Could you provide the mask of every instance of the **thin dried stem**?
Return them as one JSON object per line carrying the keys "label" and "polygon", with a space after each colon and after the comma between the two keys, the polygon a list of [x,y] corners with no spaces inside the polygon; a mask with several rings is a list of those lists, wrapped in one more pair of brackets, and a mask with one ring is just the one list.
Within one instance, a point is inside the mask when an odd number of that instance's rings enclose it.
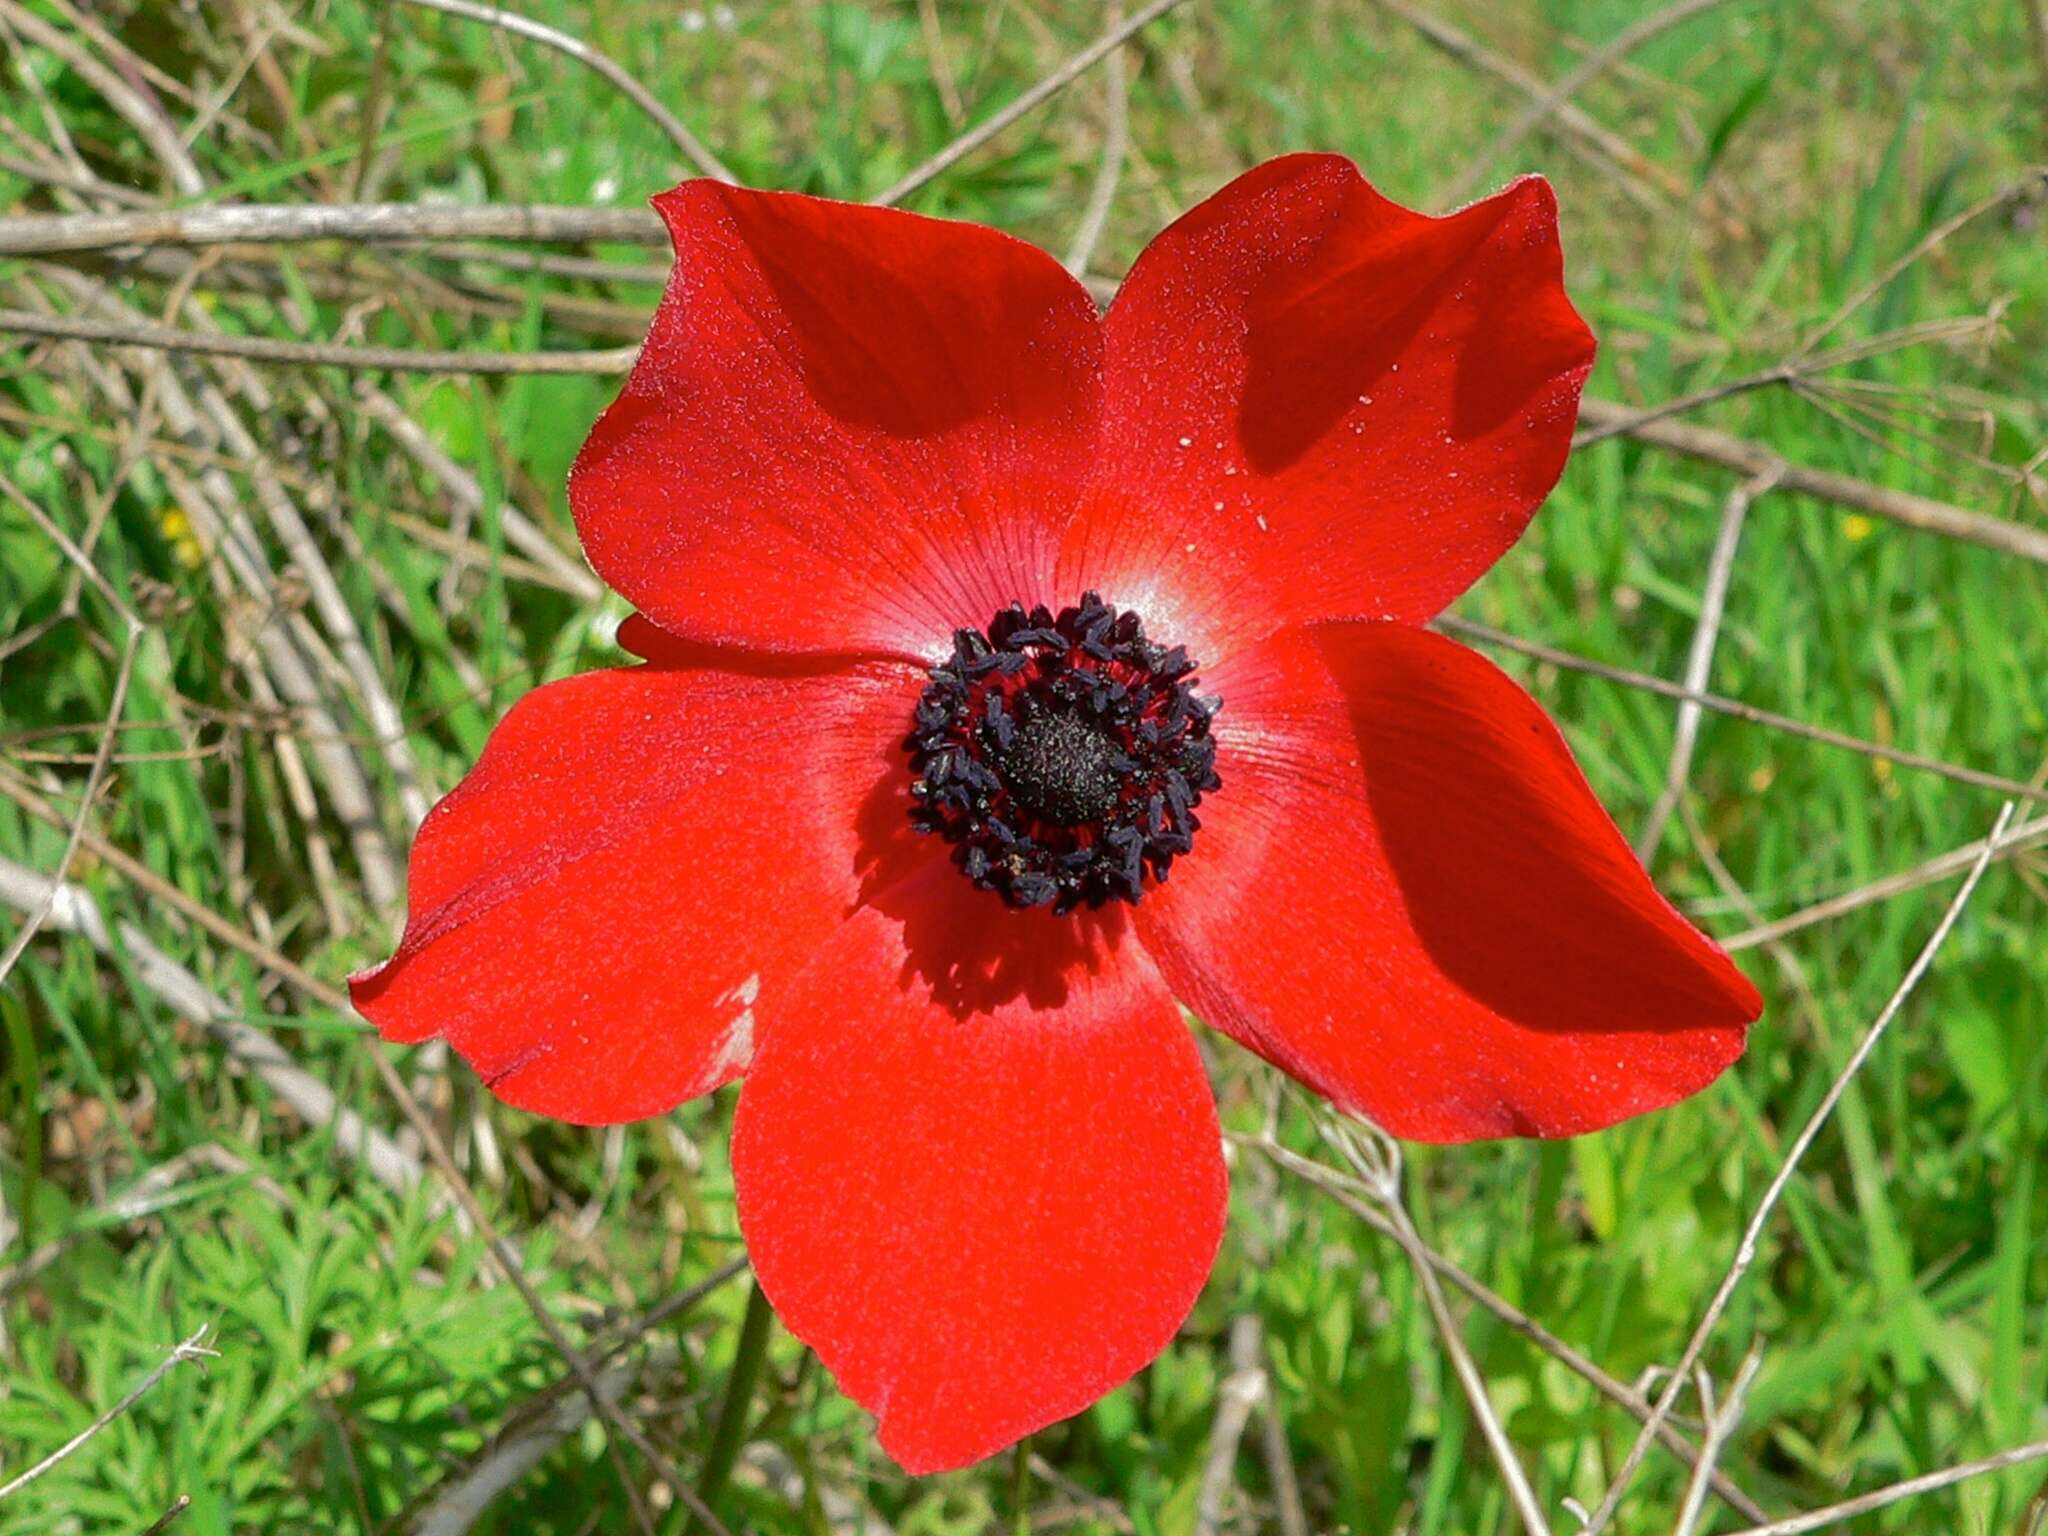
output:
{"label": "thin dried stem", "polygon": [[402,0],[407,4],[453,16],[474,20],[556,50],[591,69],[627,97],[681,150],[685,157],[705,175],[732,185],[740,179],[646,87],[616,61],[576,36],[494,5],[476,3],[472,0]]}
{"label": "thin dried stem", "polygon": [[1977,788],[1992,790],[2024,801],[2048,803],[2048,789],[1999,775],[1891,747],[1821,727],[1719,695],[1691,689],[1662,678],[1597,661],[1541,643],[1523,640],[1496,628],[1446,614],[1433,622],[1446,632],[1573,671],[1662,696],[1805,739],[1935,775]]}
{"label": "thin dried stem", "polygon": [[614,242],[658,246],[668,243],[661,220],[651,209],[509,204],[470,206],[400,203],[278,204],[88,213],[19,215],[0,219],[0,255],[48,255],[153,246],[197,247],[276,244],[332,240],[356,244],[479,241],[551,243]]}
{"label": "thin dried stem", "polygon": [[166,1376],[180,1364],[201,1362],[219,1355],[204,1343],[213,1325],[203,1326],[173,1348],[168,1356],[116,1403],[97,1417],[83,1430],[46,1457],[0,1488],[0,1502],[40,1478],[73,1454],[137,1404]]}
{"label": "thin dried stem", "polygon": [[181,1493],[162,1514],[140,1533],[139,1536],[159,1536],[173,1526],[189,1508],[192,1502],[191,1495]]}
{"label": "thin dried stem", "polygon": [[[1623,435],[1659,448],[1754,476],[1779,467],[1782,489],[1846,507],[1914,529],[1935,532],[2048,566],[2048,532],[1915,494],[1879,486],[1846,475],[1790,463],[1768,447],[1726,433],[1666,418],[1622,427]],[[1639,414],[1616,402],[1588,396],[1581,403],[1580,420],[1597,428]]]}
{"label": "thin dried stem", "polygon": [[[1652,1406],[1642,1393],[1612,1375],[1445,1256],[1428,1248],[1430,1263],[1442,1277],[1502,1323],[1543,1350],[1639,1421],[1647,1418]],[[1363,1182],[1293,1151],[1266,1136],[1225,1133],[1233,1144],[1253,1150],[1279,1166],[1311,1183],[1353,1215],[1387,1238],[1396,1237],[1391,1222],[1378,1206],[1359,1197],[1370,1192]],[[1712,1476],[1715,1493],[1746,1518],[1760,1521],[1768,1517],[1759,1504],[1718,1470]],[[1658,1440],[1689,1466],[1698,1463],[1695,1447],[1668,1421],[1658,1430]]]}
{"label": "thin dried stem", "polygon": [[1152,0],[1127,21],[1108,30],[1091,45],[1077,53],[978,126],[967,131],[871,200],[875,205],[888,206],[900,202],[1060,92],[1147,27],[1179,6],[1186,0]]}
{"label": "thin dried stem", "polygon": [[1262,1321],[1256,1313],[1246,1312],[1233,1318],[1229,1335],[1228,1356],[1231,1370],[1218,1387],[1208,1452],[1198,1493],[1195,1526],[1196,1536],[1213,1536],[1224,1527],[1227,1505],[1235,1485],[1234,1472],[1242,1439],[1254,1412],[1267,1397],[1270,1384],[1263,1363],[1264,1333]]}
{"label": "thin dried stem", "polygon": [[[1665,201],[1683,198],[1688,190],[1684,182],[1569,101],[1557,106],[1554,115],[1566,146],[1615,174],[1619,186],[1637,205],[1652,213],[1662,212]],[[1545,81],[1511,58],[1477,40],[1439,16],[1400,0],[1373,0],[1378,9],[1402,21],[1439,50],[1462,65],[1505,84],[1528,99],[1540,99],[1547,89]]]}
{"label": "thin dried stem", "polygon": [[1746,1395],[1762,1363],[1761,1341],[1756,1341],[1745,1356],[1731,1384],[1725,1402],[1715,1405],[1711,1384],[1704,1371],[1698,1373],[1697,1388],[1703,1407],[1705,1427],[1700,1458],[1688,1483],[1671,1536],[1693,1536],[1704,1513],[1713,1468],[1739,1424]]}
{"label": "thin dried stem", "polygon": [[1977,859],[1931,936],[1786,1153],[1743,1233],[1736,1254],[1638,1436],[1585,1527],[1584,1536],[1598,1536],[1607,1528],[1641,1465],[1657,1426],[1666,1419],[1736,1290],[1756,1260],[1763,1232],[1805,1155],[1849,1086],[1942,948],[1988,867],[2016,809],[2010,802],[2002,808]]}
{"label": "thin dried stem", "polygon": [[[1121,176],[1128,148],[1128,81],[1121,60],[1111,60],[1105,75],[1105,120],[1101,158],[1088,200],[1066,256],[1065,265],[1077,278],[1084,276],[1107,225]],[[1122,0],[1109,0],[1104,10],[1107,23],[1112,30],[1123,20]]]}
{"label": "thin dried stem", "polygon": [[[1703,693],[1709,679],[1740,538],[1751,505],[1781,479],[1783,469],[1773,468],[1744,482],[1727,496],[1701,595],[1700,613],[1689,649],[1683,685],[1689,693]],[[1684,794],[1703,716],[1703,706],[1690,698],[1680,703],[1664,785],[1636,841],[1637,856],[1647,864],[1659,844],[1670,816]]]}
{"label": "thin dried stem", "polygon": [[49,516],[6,477],[0,474],[0,492],[23,509],[59,547],[67,559],[114,606],[124,625],[124,635],[105,722],[100,731],[76,815],[70,824],[47,898],[29,913],[0,958],[0,982],[5,980],[42,926],[49,921],[62,881],[67,877],[86,831],[86,825],[107,775],[125,708],[134,665],[144,630],[141,621],[110,586],[88,556]]}
{"label": "thin dried stem", "polygon": [[1578,449],[1617,435],[1636,434],[1641,428],[1691,412],[1711,404],[1774,386],[1798,387],[1826,372],[1917,345],[1983,335],[1999,326],[2005,306],[2001,302],[1986,313],[1943,318],[1911,325],[1815,356],[1805,347],[1770,367],[1625,414],[1616,414],[1574,433],[1573,446]]}
{"label": "thin dried stem", "polygon": [[1584,59],[1527,108],[1450,183],[1443,196],[1450,202],[1462,202],[1471,197],[1489,169],[1516,149],[1539,126],[1597,76],[1647,42],[1721,4],[1724,0],[1680,0],[1634,22]]}
{"label": "thin dried stem", "polygon": [[1350,1127],[1325,1124],[1324,1133],[1344,1155],[1386,1212],[1395,1238],[1409,1258],[1446,1352],[1521,1523],[1530,1536],[1550,1536],[1550,1526],[1492,1404],[1486,1386],[1445,1297],[1428,1249],[1410,1217],[1401,1189],[1402,1163],[1398,1144],[1373,1127],[1364,1127],[1366,1139],[1362,1142]]}
{"label": "thin dried stem", "polygon": [[[216,1038],[231,1059],[254,1074],[308,1127],[331,1127],[335,1145],[346,1157],[360,1161],[370,1176],[394,1191],[408,1193],[425,1179],[418,1160],[340,1101],[329,1087],[296,1065],[272,1035],[241,1022],[239,1013],[130,923],[111,928],[91,895],[75,884],[58,882],[8,860],[0,858],[0,903],[26,911],[54,896],[50,928],[80,936],[102,954],[125,953],[143,987]],[[33,810],[19,787],[0,775],[0,792]],[[184,895],[158,877],[151,885],[136,881],[161,901],[165,889]]]}
{"label": "thin dried stem", "polygon": [[0,309],[0,331],[112,345],[233,358],[268,363],[373,370],[484,375],[534,374],[615,375],[629,370],[638,347],[583,351],[512,353],[492,351],[453,351],[293,342],[264,337],[201,333],[156,323],[99,321],[73,316],[45,316]]}
{"label": "thin dried stem", "polygon": [[[1969,868],[1986,849],[1990,839],[1980,838],[1902,871],[1833,896],[1776,920],[1758,921],[1750,928],[1718,941],[1730,951],[1768,945],[1807,928],[1950,877]],[[2016,825],[1997,844],[1993,860],[2006,860],[2048,842],[2048,817],[2038,817]]]}
{"label": "thin dried stem", "polygon": [[1896,1483],[1837,1504],[1737,1531],[1732,1536],[1798,1536],[1848,1522],[1899,1502],[1983,1476],[2048,1457],[2048,1439],[2011,1448],[1992,1455]]}
{"label": "thin dried stem", "polygon": [[929,69],[950,126],[957,131],[964,125],[966,116],[965,105],[945,50],[943,34],[936,0],[918,0],[918,10]]}
{"label": "thin dried stem", "polygon": [[100,95],[108,107],[132,125],[164,167],[168,179],[179,196],[194,197],[205,192],[205,179],[169,119],[158,109],[152,99],[66,33],[13,0],[0,0],[0,19],[31,42],[57,56]]}
{"label": "thin dried stem", "polygon": [[[395,400],[368,380],[358,381],[357,398],[367,414],[472,518],[481,518],[486,510],[484,491],[476,476],[449,456]],[[589,604],[602,600],[606,590],[585,564],[556,545],[534,520],[508,501],[498,506],[497,515],[507,543],[554,576],[562,588]]]}
{"label": "thin dried stem", "polygon": [[1878,274],[1846,298],[1834,313],[1803,340],[1794,355],[1797,359],[1808,356],[1832,333],[1912,266],[1972,222],[2017,201],[2039,194],[2048,184],[2048,167],[2032,167],[2025,175],[1936,225]]}
{"label": "thin dried stem", "polygon": [[[367,1051],[373,1070],[425,1148],[432,1165],[469,1229],[480,1235],[495,1266],[514,1287],[605,1423],[642,1454],[672,1492],[719,1536],[731,1536],[670,1461],[605,1395],[591,1364],[575,1346],[524,1273],[519,1252],[497,1231],[434,1125],[382,1051],[371,1045]],[[344,1015],[352,1011],[347,995],[189,897],[125,854],[107,863],[236,948],[258,960],[314,1000]],[[61,889],[76,893],[60,902],[65,927],[88,934],[97,947],[106,948],[106,928],[89,896],[68,886]],[[39,888],[46,879],[0,859],[0,899],[18,901],[20,889]],[[284,1053],[268,1035],[217,1017],[213,1025],[243,1032],[280,1057]],[[123,940],[138,959],[155,949],[133,928],[123,928]],[[338,1140],[345,1140],[344,1117],[353,1120],[353,1113],[333,1106],[327,1093]],[[365,1143],[389,1143],[357,1120],[355,1134]],[[0,791],[24,804],[21,791],[0,777]]]}

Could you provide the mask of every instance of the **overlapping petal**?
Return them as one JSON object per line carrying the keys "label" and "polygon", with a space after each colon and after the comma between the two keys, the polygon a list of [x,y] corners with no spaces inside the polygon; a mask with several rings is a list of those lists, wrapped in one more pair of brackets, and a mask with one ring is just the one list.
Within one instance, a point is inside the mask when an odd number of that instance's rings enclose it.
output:
{"label": "overlapping petal", "polygon": [[1732,962],[1658,895],[1540,707],[1489,661],[1431,632],[1400,624],[1340,623],[1278,635],[1213,678],[1229,701],[1218,723],[1227,789],[1205,805],[1198,849],[1137,909],[1137,928],[1175,991],[1199,1014],[1331,1099],[1405,1138],[1435,1141],[1587,1132],[1696,1092],[1737,1058],[1761,1000]]}
{"label": "overlapping petal", "polygon": [[742,1227],[759,1281],[788,1328],[816,1349],[846,1393],[878,1414],[881,1444],[912,1474],[966,1465],[1081,1409],[1149,1363],[1184,1320],[1212,1264],[1224,1221],[1226,1184],[1211,1093],[1191,1037],[1154,969],[1116,920],[1055,919],[1045,912],[997,912],[941,865],[862,913],[832,937],[795,989],[747,1076],[735,1122],[733,1158]]}
{"label": "overlapping petal", "polygon": [[1143,252],[1107,314],[1103,458],[1088,502],[1061,556],[1062,590],[1096,587],[1209,656],[1285,624],[1344,616],[1426,621],[1508,550],[1562,471],[1594,342],[1564,293],[1554,197],[1545,181],[1531,177],[1447,218],[1427,218],[1384,199],[1338,156],[1292,155],[1251,170],[1168,228]]}
{"label": "overlapping petal", "polygon": [[[573,470],[570,501],[592,565],[640,608],[619,641],[648,664],[576,677],[529,694],[416,840],[408,930],[391,962],[351,983],[357,1005],[392,1040],[445,1035],[503,1098],[589,1124],[645,1117],[744,1074],[732,1163],[750,1259],[776,1311],[879,1419],[881,1443],[913,1474],[968,1464],[1081,1409],[1149,1363],[1183,1322],[1215,1258],[1227,1196],[1214,1104],[1174,997],[1317,1090],[1401,1136],[1432,1140],[1585,1132],[1697,1091],[1737,1057],[1760,1000],[1729,960],[1657,895],[1541,709],[1489,662],[1420,628],[1511,546],[1562,469],[1593,342],[1564,293],[1553,198],[1535,178],[1441,220],[1396,207],[1336,156],[1293,156],[1259,167],[1177,222],[1144,253],[1106,319],[1050,256],[986,228],[699,181],[658,199],[678,261],[640,360]],[[925,677],[915,665],[1011,603],[1068,605],[1092,588],[1195,656],[1226,706],[1216,724],[1223,789],[1202,798],[1196,844],[1134,910],[1016,911],[964,884],[939,839],[912,836],[906,736]]]}
{"label": "overlapping petal", "polygon": [[652,1115],[738,1076],[751,1055],[758,1021],[815,948],[855,907],[862,877],[861,809],[881,779],[902,776],[895,746],[921,680],[911,668],[887,662],[810,673],[740,658],[724,667],[650,665],[585,673],[530,692],[495,730],[477,767],[426,818],[411,853],[408,927],[392,960],[351,982],[355,1006],[393,1040],[445,1036],[498,1095],[521,1107],[578,1123],[609,1123]]}
{"label": "overlapping petal", "polygon": [[1053,600],[1051,562],[1095,448],[1100,396],[1101,331],[1091,298],[1046,252],[988,228],[807,197],[691,182],[655,200],[675,240],[677,263],[641,355],[621,395],[598,422],[570,477],[570,498],[587,554],[598,573],[666,629],[695,640],[739,643],[771,650],[857,650],[919,657],[943,650],[954,628],[982,624],[1005,603]]}

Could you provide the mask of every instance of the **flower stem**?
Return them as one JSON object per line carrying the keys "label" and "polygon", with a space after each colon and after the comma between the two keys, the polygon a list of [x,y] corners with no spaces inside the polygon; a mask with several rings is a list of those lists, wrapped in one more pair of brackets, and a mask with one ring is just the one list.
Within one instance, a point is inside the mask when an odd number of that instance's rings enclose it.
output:
{"label": "flower stem", "polygon": [[1011,1488],[1011,1500],[1015,1536],[1030,1536],[1031,1529],[1030,1508],[1030,1436],[1016,1443],[1013,1454]]}
{"label": "flower stem", "polygon": [[[701,1471],[698,1490],[706,1506],[716,1512],[744,1440],[754,1392],[763,1368],[773,1314],[757,1280],[750,1290],[734,1361],[728,1376],[723,1400]],[[684,1536],[692,1536],[698,1525],[693,1515],[684,1525]]]}

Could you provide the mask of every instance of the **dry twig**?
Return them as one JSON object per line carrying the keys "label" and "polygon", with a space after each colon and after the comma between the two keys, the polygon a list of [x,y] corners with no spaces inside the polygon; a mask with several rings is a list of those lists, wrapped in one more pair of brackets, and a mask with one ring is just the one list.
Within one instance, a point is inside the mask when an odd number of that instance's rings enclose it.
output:
{"label": "dry twig", "polygon": [[[1661,419],[1622,427],[1622,434],[1656,447],[1754,476],[1775,468],[1780,471],[1780,488],[1846,507],[1911,528],[1935,532],[2048,566],[2048,532],[1915,494],[1875,485],[1846,475],[1790,463],[1768,447],[1723,432],[1675,420]],[[1581,421],[1597,428],[1631,418],[1638,413],[1615,402],[1587,396],[1581,403]]]}
{"label": "dry twig", "polygon": [[1109,29],[1091,45],[1078,52],[979,125],[967,131],[871,200],[875,205],[890,206],[903,200],[1060,92],[1147,27],[1180,5],[1185,0],[1152,0],[1128,20]]}
{"label": "dry twig", "polygon": [[1723,2],[1723,0],[1679,0],[1635,21],[1585,58],[1523,111],[1498,138],[1477,155],[1450,184],[1444,195],[1449,202],[1460,203],[1470,198],[1489,168],[1514,151],[1524,139],[1593,79],[1645,43]]}
{"label": "dry twig", "polygon": [[[1689,694],[1703,694],[1709,679],[1740,536],[1752,503],[1776,484],[1783,471],[1775,467],[1744,482],[1728,495],[1702,590],[1699,616],[1689,650],[1683,685]],[[1637,856],[1647,864],[1653,856],[1671,814],[1685,792],[1702,716],[1702,705],[1688,698],[1679,707],[1664,785],[1636,841]]]}
{"label": "dry twig", "polygon": [[0,219],[0,256],[53,255],[160,246],[205,247],[331,241],[357,244],[484,241],[551,243],[617,242],[656,246],[667,244],[663,223],[651,209],[502,204],[475,206],[404,203],[283,204],[13,216]]}
{"label": "dry twig", "polygon": [[1409,1214],[1401,1189],[1402,1161],[1398,1144],[1375,1127],[1365,1126],[1363,1140],[1347,1126],[1324,1123],[1323,1132],[1342,1153],[1389,1217],[1392,1233],[1409,1258],[1428,1305],[1440,1339],[1527,1536],[1549,1536],[1549,1525],[1517,1454],[1494,1410],[1487,1388],[1446,1299],[1430,1252]]}
{"label": "dry twig", "polygon": [[1735,1291],[1756,1260],[1762,1234],[1799,1165],[1849,1086],[1940,951],[1983,875],[2012,818],[2015,808],[2010,802],[2002,808],[1977,859],[1936,928],[1783,1157],[1743,1233],[1736,1254],[1647,1419],[1586,1526],[1584,1536],[1600,1536],[1610,1522],[1642,1462],[1658,1425],[1668,1416]]}
{"label": "dry twig", "polygon": [[[1121,59],[1112,59],[1106,71],[1105,118],[1101,159],[1090,194],[1066,257],[1065,265],[1078,278],[1084,275],[1107,225],[1127,153],[1128,139],[1128,83]],[[1106,21],[1112,30],[1123,20],[1122,0],[1108,0],[1105,10]]]}
{"label": "dry twig", "polygon": [[105,724],[100,731],[77,813],[68,830],[48,897],[30,912],[0,958],[0,981],[4,981],[37,933],[50,918],[60,888],[76,857],[86,826],[109,769],[144,628],[139,619],[102,576],[87,554],[6,476],[0,474],[0,492],[23,508],[115,609],[124,624],[124,636]]}
{"label": "dry twig", "polygon": [[1713,1468],[1739,1424],[1746,1395],[1762,1363],[1761,1342],[1753,1344],[1741,1363],[1724,1402],[1716,1404],[1711,1383],[1703,1370],[1697,1373],[1696,1390],[1702,1404],[1705,1433],[1702,1440],[1700,1457],[1687,1486],[1671,1536],[1693,1536],[1703,1514]]}
{"label": "dry twig", "polygon": [[1228,1499],[1234,1487],[1234,1471],[1240,1445],[1255,1409],[1267,1398],[1270,1384],[1263,1364],[1264,1330],[1258,1314],[1245,1312],[1232,1319],[1228,1349],[1230,1373],[1218,1387],[1209,1449],[1198,1493],[1195,1527],[1196,1536],[1213,1536],[1223,1527]]}
{"label": "dry twig", "polygon": [[707,176],[729,184],[738,182],[737,176],[649,90],[615,60],[578,37],[495,5],[477,3],[473,0],[403,0],[406,4],[480,22],[525,38],[562,53],[591,69],[623,94],[668,136],[683,154]]}
{"label": "dry twig", "polygon": [[0,332],[5,332],[272,363],[377,370],[490,375],[513,374],[620,374],[628,370],[639,348],[531,353],[439,350],[295,342],[266,337],[203,333],[149,322],[111,322],[71,316],[45,316],[0,309]]}
{"label": "dry twig", "polygon": [[212,1325],[203,1326],[173,1348],[168,1356],[117,1402],[93,1420],[87,1427],[42,1460],[0,1487],[0,1502],[45,1475],[131,1409],[177,1366],[186,1363],[199,1363],[218,1356],[218,1352],[206,1346],[205,1341]]}
{"label": "dry twig", "polygon": [[[1668,169],[1647,158],[1626,141],[1568,101],[1554,109],[1564,144],[1616,173],[1619,187],[1639,206],[1653,213],[1661,211],[1660,199],[1677,199],[1686,195],[1686,185]],[[1512,59],[1482,43],[1435,14],[1400,0],[1373,0],[1379,9],[1405,23],[1446,55],[1469,68],[1504,83],[1526,97],[1539,100],[1548,89],[1546,82]]]}
{"label": "dry twig", "polygon": [[[1968,870],[1985,851],[1991,840],[1983,837],[1925,861],[1913,867],[1818,902],[1779,919],[1756,922],[1752,927],[1721,940],[1722,947],[1731,951],[1772,944],[1796,932]],[[1994,861],[2008,859],[2048,842],[2048,817],[2038,817],[2016,825],[1998,841],[1993,854]]]}
{"label": "dry twig", "polygon": [[1694,690],[1662,678],[1597,661],[1538,642],[1524,640],[1487,625],[1446,614],[1432,622],[1443,631],[1566,669],[1662,696],[1792,735],[2030,802],[2048,802],[2048,790],[2018,780],[1854,737],[1716,694]]}
{"label": "dry twig", "polygon": [[2020,1446],[1914,1478],[1907,1479],[1833,1505],[1737,1531],[1733,1536],[1804,1536],[1810,1532],[1845,1523],[1898,1502],[2048,1457],[2048,1439]]}

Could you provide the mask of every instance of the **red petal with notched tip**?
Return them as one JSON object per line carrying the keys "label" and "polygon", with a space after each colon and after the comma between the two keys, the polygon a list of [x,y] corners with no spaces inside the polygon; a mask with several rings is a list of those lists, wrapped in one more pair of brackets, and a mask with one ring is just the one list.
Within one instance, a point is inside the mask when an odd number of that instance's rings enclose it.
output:
{"label": "red petal with notched tip", "polygon": [[654,665],[585,673],[530,692],[495,730],[476,769],[428,815],[412,848],[407,930],[392,960],[350,982],[355,1005],[387,1038],[409,1042],[444,1035],[499,1096],[522,1108],[578,1123],[612,1123],[656,1114],[738,1076],[794,974],[855,905],[864,870],[862,805],[903,777],[898,740],[923,680],[894,662],[805,675],[769,660],[752,671]]}
{"label": "red petal with notched tip", "polygon": [[1062,591],[1093,586],[1208,658],[1287,623],[1339,617],[1427,619],[1446,605],[1511,547],[1562,471],[1594,342],[1564,293],[1555,202],[1547,183],[1531,177],[1447,218],[1428,218],[1384,199],[1340,156],[1295,154],[1260,165],[1170,226],[1141,255],[1106,317],[1105,462],[1061,559]]}
{"label": "red petal with notched tip", "polygon": [[881,1445],[917,1475],[969,1464],[1082,1409],[1148,1364],[1184,1321],[1211,1267],[1223,1226],[1227,1193],[1216,1116],[1200,1058],[1165,986],[1113,911],[1088,919],[1006,910],[941,864],[899,886],[837,932],[794,988],[745,1081],[734,1127],[733,1159],[741,1222],[758,1279],[787,1327],[816,1350],[846,1393],[878,1415]]}
{"label": "red petal with notched tip", "polygon": [[922,657],[944,651],[954,628],[980,625],[1009,602],[1058,601],[1049,583],[1055,551],[1092,457],[1099,417],[1101,334],[1091,298],[1047,253],[988,228],[807,197],[693,182],[655,199],[674,240],[677,265],[626,389],[598,422],[571,475],[570,498],[585,549],[598,573],[663,627],[691,639],[791,651],[863,651]]}
{"label": "red petal with notched tip", "polygon": [[1739,1055],[1761,998],[1729,959],[1659,896],[1539,706],[1493,664],[1441,636],[1400,624],[1337,623],[1279,635],[1206,678],[1228,700],[1216,724],[1223,791],[1203,802],[1196,848],[1138,908],[1137,928],[1170,983],[1194,1011],[1332,1100],[1400,1136],[1429,1141],[1584,1133],[1683,1098],[1709,1083]]}

